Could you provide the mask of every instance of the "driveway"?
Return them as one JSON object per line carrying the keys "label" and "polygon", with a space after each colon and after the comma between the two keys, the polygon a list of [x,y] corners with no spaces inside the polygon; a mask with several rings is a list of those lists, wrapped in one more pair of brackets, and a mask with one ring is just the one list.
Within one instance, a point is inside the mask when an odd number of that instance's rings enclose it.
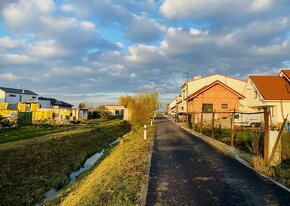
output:
{"label": "driveway", "polygon": [[213,148],[193,135],[188,133],[170,120],[164,117],[157,118],[157,126],[156,137],[153,149],[151,170],[146,205],[207,205],[268,205],[290,205],[290,192],[280,187],[269,180],[261,176],[239,162]]}

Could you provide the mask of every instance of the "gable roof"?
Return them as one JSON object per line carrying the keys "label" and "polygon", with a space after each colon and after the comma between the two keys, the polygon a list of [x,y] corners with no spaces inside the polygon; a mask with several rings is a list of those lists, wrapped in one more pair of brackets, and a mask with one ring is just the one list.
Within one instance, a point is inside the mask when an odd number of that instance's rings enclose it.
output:
{"label": "gable roof", "polygon": [[50,101],[51,105],[54,106],[67,107],[71,107],[74,106],[66,102],[57,100],[58,99],[53,98],[43,97],[39,97],[38,100],[45,100]]}
{"label": "gable roof", "polygon": [[66,102],[62,101],[57,101],[53,104],[51,105],[56,106],[67,107],[71,107],[74,106]]}
{"label": "gable roof", "polygon": [[0,87],[0,90],[4,91],[6,93],[10,93],[21,94],[34,95],[38,96],[39,95],[29,90],[22,89],[8,88],[4,87]]}
{"label": "gable roof", "polygon": [[51,105],[55,104],[57,101],[55,98],[41,97],[43,96],[39,97],[38,96],[38,100],[45,100],[50,101]]}
{"label": "gable roof", "polygon": [[290,100],[290,82],[288,82],[285,78],[278,76],[251,76],[249,77],[259,92],[262,96],[264,100]]}
{"label": "gable roof", "polygon": [[285,76],[289,82],[290,80],[290,70],[281,70],[279,76]]}
{"label": "gable roof", "polygon": [[189,95],[187,99],[190,100],[194,98],[202,93],[216,85],[220,85],[231,92],[238,96],[240,98],[246,98],[243,95],[226,85],[218,80],[216,80],[216,81],[210,84],[203,87],[197,91],[190,95]]}

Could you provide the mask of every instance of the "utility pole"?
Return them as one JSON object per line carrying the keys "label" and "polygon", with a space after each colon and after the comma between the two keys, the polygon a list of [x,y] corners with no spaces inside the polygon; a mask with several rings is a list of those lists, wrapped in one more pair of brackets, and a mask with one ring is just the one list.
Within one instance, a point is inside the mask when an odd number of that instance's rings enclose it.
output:
{"label": "utility pole", "polygon": [[187,125],[189,123],[188,118],[189,118],[188,111],[188,74],[190,73],[187,72],[183,74],[187,75],[186,76],[186,107],[187,121]]}

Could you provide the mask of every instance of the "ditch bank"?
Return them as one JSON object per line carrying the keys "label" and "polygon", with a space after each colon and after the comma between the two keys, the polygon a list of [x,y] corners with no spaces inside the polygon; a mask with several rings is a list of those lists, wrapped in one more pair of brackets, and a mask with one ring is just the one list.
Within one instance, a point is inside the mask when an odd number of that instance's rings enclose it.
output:
{"label": "ditch bank", "polygon": [[34,205],[43,199],[46,192],[52,188],[58,190],[66,185],[70,182],[70,173],[80,168],[85,162],[87,158],[100,151],[105,148],[108,148],[110,143],[130,131],[131,126],[127,123],[123,121],[116,121],[116,122],[96,127],[92,127],[91,130],[80,133],[73,134],[69,133],[66,135],[62,134],[60,137],[56,134],[46,136],[41,138],[41,142],[38,138],[4,144],[0,144],[0,160],[1,164],[0,171],[0,205]]}
{"label": "ditch bank", "polygon": [[154,127],[149,126],[147,132],[147,139],[143,139],[143,128],[133,132],[120,139],[120,143],[110,150],[104,159],[98,164],[86,173],[72,185],[63,189],[60,193],[54,200],[47,202],[47,206],[56,205],[78,206],[81,205],[139,205],[142,196],[142,189],[148,180],[148,163],[150,160],[148,157],[151,152]]}

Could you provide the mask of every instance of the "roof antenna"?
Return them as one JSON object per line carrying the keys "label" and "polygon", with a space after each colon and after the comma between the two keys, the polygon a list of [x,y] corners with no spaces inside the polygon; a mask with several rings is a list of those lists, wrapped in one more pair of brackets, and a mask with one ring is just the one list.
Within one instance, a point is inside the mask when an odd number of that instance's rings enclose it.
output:
{"label": "roof antenna", "polygon": [[225,83],[226,85],[227,72],[227,64],[225,64],[224,71],[225,79]]}

